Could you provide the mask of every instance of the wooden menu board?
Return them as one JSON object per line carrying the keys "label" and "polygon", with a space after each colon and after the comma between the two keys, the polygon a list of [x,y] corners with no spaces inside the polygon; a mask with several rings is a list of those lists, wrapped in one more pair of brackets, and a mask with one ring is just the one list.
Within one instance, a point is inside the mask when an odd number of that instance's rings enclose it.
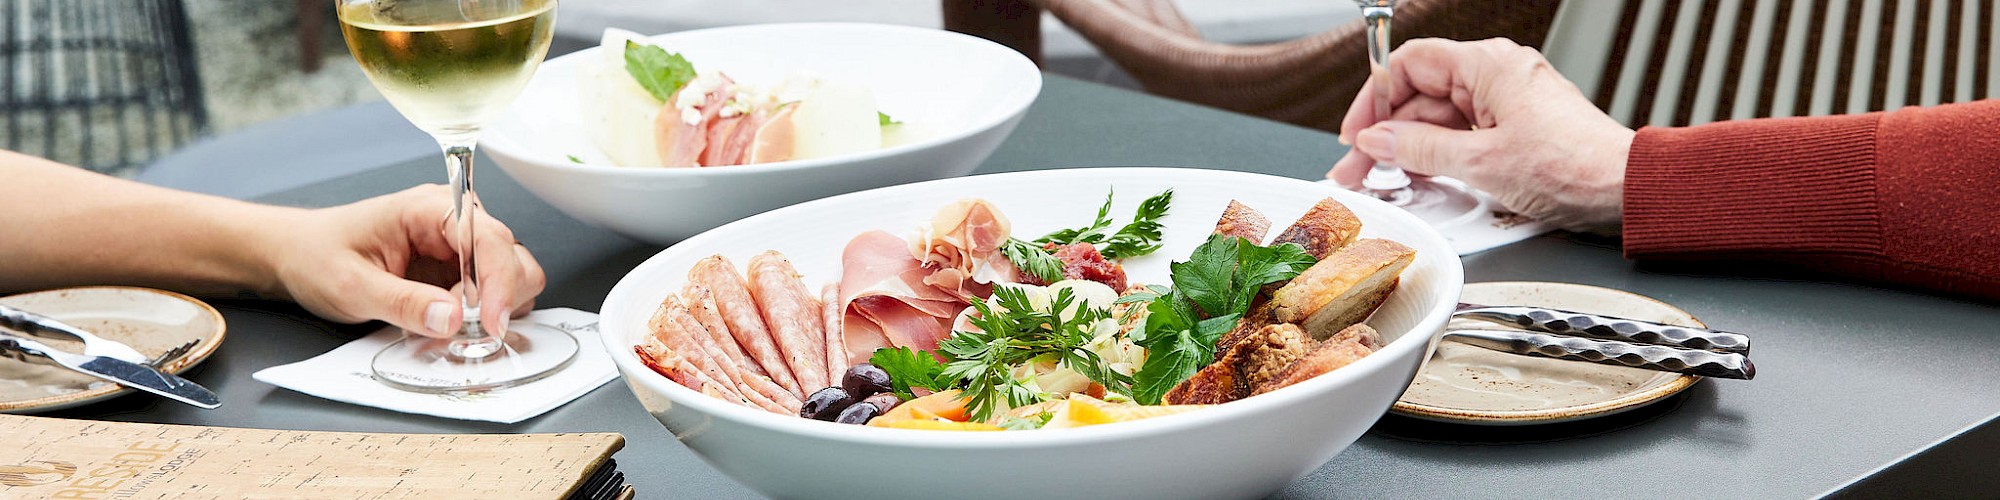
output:
{"label": "wooden menu board", "polygon": [[159,498],[565,498],[624,444],[616,433],[489,435],[388,434],[273,430],[109,422],[0,415],[0,498],[154,499]]}

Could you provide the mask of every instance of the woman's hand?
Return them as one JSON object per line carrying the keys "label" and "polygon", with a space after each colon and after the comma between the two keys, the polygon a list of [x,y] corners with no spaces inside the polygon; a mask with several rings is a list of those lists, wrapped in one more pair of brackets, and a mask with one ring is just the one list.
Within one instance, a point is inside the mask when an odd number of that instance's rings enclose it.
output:
{"label": "woman's hand", "polygon": [[1413,174],[1452,176],[1491,194],[1506,208],[1571,230],[1616,233],[1619,225],[1626,158],[1635,133],[1604,114],[1549,65],[1539,52],[1502,38],[1469,43],[1425,38],[1404,43],[1389,60],[1391,117],[1378,122],[1372,94],[1382,82],[1373,78],[1362,89],[1341,125],[1341,142],[1355,146],[1327,175],[1345,186],[1357,186],[1372,164],[1381,161],[1402,167]]}
{"label": "woman's hand", "polygon": [[[458,236],[449,230],[451,195],[442,185],[427,185],[338,207],[294,212],[285,227],[273,232],[271,267],[278,279],[279,292],[318,315],[334,321],[355,322],[379,319],[423,336],[446,337],[458,330],[464,318],[457,292],[458,274],[455,247]],[[481,210],[476,215],[476,264],[483,329],[496,336],[505,334],[508,317],[527,314],[546,282],[540,265],[504,225]]]}

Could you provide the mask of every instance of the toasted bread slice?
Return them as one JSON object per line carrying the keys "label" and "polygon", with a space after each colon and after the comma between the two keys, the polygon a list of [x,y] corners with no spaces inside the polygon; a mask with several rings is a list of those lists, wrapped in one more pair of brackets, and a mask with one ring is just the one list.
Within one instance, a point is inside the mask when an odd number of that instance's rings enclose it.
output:
{"label": "toasted bread slice", "polygon": [[1296,221],[1270,242],[1272,246],[1284,243],[1295,243],[1304,248],[1309,254],[1318,259],[1325,259],[1340,249],[1354,242],[1363,224],[1347,207],[1331,198],[1326,198],[1317,203]]}
{"label": "toasted bread slice", "polygon": [[1237,398],[1246,397],[1256,388],[1274,379],[1286,368],[1305,355],[1313,348],[1315,343],[1302,328],[1290,324],[1279,324],[1266,327],[1247,341],[1238,344],[1227,359],[1222,360],[1236,369]]}
{"label": "toasted bread slice", "polygon": [[1301,328],[1290,324],[1274,324],[1258,328],[1225,354],[1218,351],[1218,359],[1168,392],[1163,399],[1170,404],[1218,404],[1246,397],[1258,386],[1276,377],[1280,372],[1309,351],[1314,343]]}
{"label": "toasted bread slice", "polygon": [[1356,324],[1342,330],[1291,363],[1269,380],[1256,386],[1251,395],[1261,394],[1307,380],[1313,377],[1333,371],[1357,361],[1375,351],[1369,344],[1380,345],[1380,335],[1365,324]]}
{"label": "toasted bread slice", "polygon": [[1221,215],[1215,227],[1214,234],[1242,237],[1254,243],[1263,244],[1271,225],[1271,221],[1260,212],[1236,200],[1231,200]]}
{"label": "toasted bread slice", "polygon": [[1400,273],[1413,261],[1416,251],[1399,243],[1378,239],[1363,239],[1344,248],[1313,265],[1274,293],[1269,305],[1273,322],[1298,324],[1315,338],[1323,339],[1366,319],[1384,302],[1397,285]]}

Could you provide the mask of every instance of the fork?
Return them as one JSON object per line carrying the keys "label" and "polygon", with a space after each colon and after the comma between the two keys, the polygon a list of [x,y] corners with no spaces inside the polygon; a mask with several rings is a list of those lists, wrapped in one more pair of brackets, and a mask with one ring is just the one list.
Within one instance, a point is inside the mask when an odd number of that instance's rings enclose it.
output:
{"label": "fork", "polygon": [[156,358],[143,364],[151,368],[163,370],[166,364],[179,358],[184,355],[194,347],[199,344],[200,340],[196,339],[188,342],[168,350],[160,355]]}

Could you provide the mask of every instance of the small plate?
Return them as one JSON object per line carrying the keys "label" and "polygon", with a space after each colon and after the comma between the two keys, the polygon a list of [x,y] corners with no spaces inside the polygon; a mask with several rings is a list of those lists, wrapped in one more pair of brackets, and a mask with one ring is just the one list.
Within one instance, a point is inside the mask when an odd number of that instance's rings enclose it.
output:
{"label": "small plate", "polygon": [[[192,349],[161,367],[164,372],[179,374],[206,359],[224,339],[225,325],[222,316],[212,307],[194,298],[171,292],[136,287],[87,287],[52,290],[0,297],[0,303],[45,315],[91,332],[106,339],[122,342],[152,358],[191,341],[199,341]],[[57,367],[0,359],[0,413],[22,414],[43,412],[91,403],[135,391],[99,379]],[[82,351],[81,342],[66,340],[43,340],[56,349],[77,353]]]}
{"label": "small plate", "polygon": [[[1668,372],[1502,353],[1455,342],[1441,341],[1391,412],[1425,420],[1482,425],[1526,425],[1565,422],[1615,414],[1657,402],[1692,386],[1701,377]],[[1464,303],[1540,306],[1694,327],[1706,326],[1687,312],[1648,297],[1612,289],[1574,284],[1537,282],[1466,283],[1462,293]],[[1496,324],[1470,320],[1453,320],[1446,330],[1465,328],[1502,328]]]}

